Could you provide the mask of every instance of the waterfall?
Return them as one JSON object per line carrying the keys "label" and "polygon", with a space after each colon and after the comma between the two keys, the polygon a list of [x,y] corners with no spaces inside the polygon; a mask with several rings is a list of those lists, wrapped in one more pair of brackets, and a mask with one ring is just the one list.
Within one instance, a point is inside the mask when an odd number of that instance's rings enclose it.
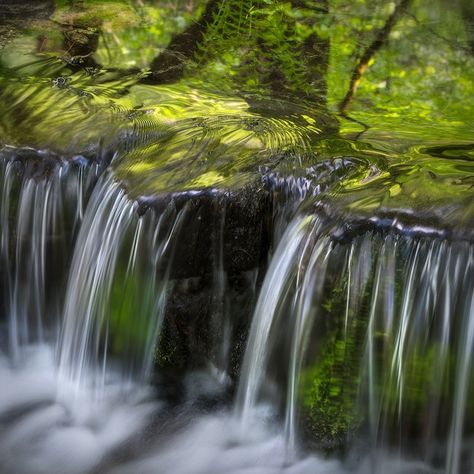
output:
{"label": "waterfall", "polygon": [[472,104],[474,73],[474,0],[394,1],[267,0],[0,0],[0,474],[474,474],[474,144]]}
{"label": "waterfall", "polygon": [[[310,211],[302,196],[295,196],[287,213],[282,202],[274,207],[275,249],[266,270],[246,341],[233,406],[228,407],[235,344],[246,335],[242,301],[257,291],[260,268],[229,259],[229,246],[240,232],[228,194],[201,196],[190,194],[185,201],[173,198],[156,201],[132,199],[114,174],[80,158],[68,162],[51,153],[6,148],[1,156],[1,271],[4,349],[0,363],[0,373],[7,386],[0,398],[0,419],[12,427],[0,437],[1,470],[24,472],[68,472],[155,472],[155,465],[176,466],[176,472],[221,472],[259,464],[262,452],[269,472],[386,472],[395,473],[422,472],[465,473],[472,467],[472,436],[474,429],[472,358],[474,339],[474,252],[472,243],[378,224],[355,225]],[[172,428],[169,452],[158,443],[146,455],[141,447],[130,448],[131,462],[121,465],[116,450],[148,430],[156,430],[156,420],[172,420],[176,401],[166,401],[167,377],[156,384],[157,360],[164,357],[161,341],[164,330],[168,351],[178,350],[179,339],[176,328],[183,302],[197,288],[201,292],[193,311],[207,301],[206,328],[191,326],[199,337],[208,337],[199,361],[189,355],[190,372],[182,372],[179,392],[191,414],[198,404],[227,400],[223,414],[199,418],[188,430]],[[309,433],[315,448],[340,455],[345,464],[305,455],[304,433]],[[193,470],[188,452],[198,439],[203,453],[202,466]],[[19,453],[31,444],[37,454],[19,463]],[[237,462],[229,446],[238,446],[249,459]],[[249,290],[235,300],[235,279]],[[269,434],[281,426],[282,435]],[[26,387],[21,394],[14,387]]]}
{"label": "waterfall", "polygon": [[[263,402],[281,403],[280,394],[284,393],[285,430],[291,455],[298,427],[323,433],[324,442],[332,446],[349,444],[352,450],[366,452],[371,460],[370,472],[380,472],[388,451],[401,459],[414,458],[450,474],[468,471],[472,461],[470,453],[474,416],[471,400],[474,383],[472,371],[474,300],[474,250],[469,242],[451,242],[437,238],[401,234],[393,229],[374,229],[356,236],[342,238],[336,223],[324,223],[321,219],[297,216],[289,226],[274,255],[257,303],[239,385],[238,409],[241,417],[247,425],[253,409]],[[271,391],[273,384],[280,388]]]}
{"label": "waterfall", "polygon": [[[226,219],[234,225],[231,207],[227,217],[225,197],[197,198],[184,203],[171,199],[156,203],[131,199],[110,169],[104,170],[81,158],[67,161],[51,153],[11,148],[1,155],[1,205],[2,311],[8,318],[1,327],[8,348],[0,357],[0,377],[6,388],[0,396],[0,423],[6,423],[8,430],[0,432],[0,470],[8,472],[81,473],[96,469],[124,442],[142,433],[160,411],[154,392],[166,389],[153,387],[161,333],[165,316],[179,299],[202,278],[194,275],[202,262],[212,271],[203,277],[210,290],[208,366],[204,365],[203,382],[196,383],[192,377],[183,384],[191,399],[228,390],[232,338],[240,323],[231,320],[228,307],[234,289],[228,280],[237,278],[254,293],[257,269],[245,270],[240,276],[229,265],[229,256],[224,252]],[[191,254],[176,254],[178,243],[192,249],[195,237],[200,243],[195,260]],[[21,454],[29,445],[35,453],[21,460]]]}
{"label": "waterfall", "polygon": [[[97,184],[84,216],[84,221],[78,236],[72,261],[64,308],[63,328],[59,345],[59,359],[60,377],[74,385],[76,390],[90,383],[100,392],[110,371],[109,357],[117,356],[121,358],[120,368],[124,382],[136,380],[146,381],[151,372],[154,356],[154,349],[162,323],[168,290],[168,267],[187,207],[177,212],[172,203],[159,217],[151,211],[139,217],[136,203],[128,199],[124,190],[107,174]],[[92,380],[87,379],[95,370],[98,376]]]}
{"label": "waterfall", "polygon": [[0,180],[2,184],[0,212],[1,234],[1,253],[3,296],[3,309],[9,320],[8,342],[9,352],[13,360],[18,360],[25,345],[50,341],[58,332],[62,299],[62,279],[67,275],[68,247],[72,244],[76,230],[80,224],[86,199],[97,172],[97,168],[77,161],[67,163],[56,160],[52,163],[41,163],[41,155],[34,159],[34,152],[27,149],[19,150],[5,148],[0,155]]}
{"label": "waterfall", "polygon": [[[258,395],[261,388],[267,363],[268,353],[275,343],[273,339],[281,336],[277,333],[273,338],[271,333],[274,326],[279,325],[278,321],[285,316],[288,307],[283,304],[286,297],[291,298],[293,290],[298,284],[300,276],[300,265],[307,253],[312,253],[308,249],[311,245],[311,232],[317,233],[317,224],[309,217],[299,217],[292,222],[282,238],[268,271],[268,275],[264,282],[256,308],[248,341],[248,345],[241,373],[241,379],[237,401],[238,410],[242,412],[242,418],[245,425],[251,415],[251,410],[257,401]],[[261,343],[266,340],[266,344]]]}
{"label": "waterfall", "polygon": [[[91,390],[99,397],[110,372],[120,374],[125,386],[136,381],[144,382],[150,378],[155,360],[155,347],[158,340],[168,297],[174,287],[169,275],[177,242],[182,241],[185,230],[196,226],[201,217],[190,213],[190,203],[177,206],[174,200],[157,210],[144,206],[144,212],[137,201],[131,200],[107,170],[98,180],[101,169],[81,159],[65,161],[51,153],[25,149],[5,148],[0,159],[1,200],[1,251],[2,271],[0,276],[3,289],[2,303],[4,314],[8,316],[8,351],[12,361],[18,361],[24,348],[34,344],[53,344],[58,355],[59,377],[66,391]],[[231,324],[225,302],[226,278],[223,251],[225,211],[221,217],[217,211],[211,254],[215,255],[212,285],[216,293],[213,297],[213,327],[215,352],[213,356],[219,370],[227,371],[230,347]]]}

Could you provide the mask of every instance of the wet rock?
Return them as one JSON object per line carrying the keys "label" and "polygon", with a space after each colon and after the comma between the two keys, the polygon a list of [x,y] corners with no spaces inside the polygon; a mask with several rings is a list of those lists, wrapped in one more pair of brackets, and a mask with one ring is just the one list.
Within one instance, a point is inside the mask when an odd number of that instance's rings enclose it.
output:
{"label": "wet rock", "polygon": [[209,369],[211,364],[215,370],[226,372],[236,379],[239,373],[252,313],[263,272],[259,276],[258,272],[242,272],[237,275],[226,277],[222,294],[223,300],[218,297],[219,289],[213,279],[203,277],[175,280],[170,298],[167,305],[164,325],[155,357],[157,370],[163,374],[173,374],[203,368]]}
{"label": "wet rock", "polygon": [[172,201],[179,211],[185,209],[182,225],[168,267],[173,289],[168,302],[162,335],[156,356],[157,370],[166,373],[206,367],[211,363],[221,370],[225,370],[236,378],[238,374],[258,289],[264,273],[271,245],[272,225],[272,203],[270,193],[260,185],[255,184],[233,192],[207,192],[197,196],[186,193],[146,201],[152,212],[162,212]]}
{"label": "wet rock", "polygon": [[31,178],[39,180],[44,179],[51,175],[52,171],[61,165],[62,161],[59,156],[52,152],[40,150],[24,147],[25,148],[4,147],[0,152],[0,159],[13,163],[19,174],[20,174],[26,178]]}
{"label": "wet rock", "polygon": [[34,1],[22,0],[3,0],[0,4],[0,21],[5,22],[12,22],[25,21],[35,19],[47,19],[52,15],[55,9],[55,2],[52,0],[38,0]]}
{"label": "wet rock", "polygon": [[175,206],[177,214],[181,211],[183,221],[181,225],[184,230],[180,235],[174,252],[171,256],[172,264],[170,268],[171,278],[186,278],[211,274],[213,269],[221,267],[227,273],[232,275],[260,267],[266,260],[271,242],[271,224],[272,203],[270,193],[259,182],[235,191],[206,190],[201,192],[186,192],[139,199],[139,212],[145,212],[149,207],[160,215],[170,204]]}
{"label": "wet rock", "polygon": [[[376,229],[384,229],[393,228],[407,235],[420,236],[433,236],[450,240],[474,240],[474,162],[471,155],[473,147],[461,146],[427,148],[424,153],[408,161],[403,157],[384,169],[380,169],[369,177],[362,176],[356,179],[343,176],[330,193],[323,194],[313,203],[317,212],[323,212],[334,221],[345,222],[341,234],[347,236],[353,233],[361,233]],[[451,156],[447,160],[445,154]]]}

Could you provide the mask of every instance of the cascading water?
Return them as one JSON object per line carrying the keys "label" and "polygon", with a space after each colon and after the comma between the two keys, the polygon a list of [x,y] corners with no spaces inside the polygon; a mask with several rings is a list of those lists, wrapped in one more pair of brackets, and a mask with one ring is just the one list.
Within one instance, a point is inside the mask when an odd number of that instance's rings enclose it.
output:
{"label": "cascading water", "polygon": [[[267,389],[270,384],[281,384],[272,394],[285,393],[285,431],[290,447],[295,445],[296,422],[322,435],[320,441],[333,449],[339,445],[349,449],[349,459],[362,452],[367,455],[366,471],[379,472],[387,469],[388,458],[402,473],[404,460],[413,458],[415,472],[469,472],[472,468],[472,405],[470,401],[474,387],[472,368],[474,296],[473,248],[469,242],[450,242],[434,237],[406,236],[387,229],[370,231],[344,242],[333,222],[325,226],[318,218],[298,217],[288,229],[275,256],[269,274],[262,288],[251,331],[240,386],[239,407],[245,421],[253,409],[271,396]],[[282,364],[288,377],[281,381]]]}
{"label": "cascading water", "polygon": [[425,0],[329,0],[280,2],[272,0],[60,1],[0,0],[0,431],[0,474],[351,474],[474,474],[474,403],[474,208],[472,12],[467,1]]}
{"label": "cascading water", "polygon": [[79,161],[66,163],[51,157],[48,165],[46,154],[43,163],[41,154],[34,159],[34,150],[7,149],[2,152],[0,162],[0,178],[2,182],[1,211],[1,251],[3,295],[3,308],[9,318],[8,343],[10,355],[15,359],[19,358],[22,347],[31,343],[41,343],[52,339],[59,329],[59,315],[62,303],[62,291],[53,290],[50,286],[62,287],[62,279],[67,273],[68,247],[74,241],[74,234],[80,224],[86,199],[97,173],[97,167],[86,166]]}
{"label": "cascading water", "polygon": [[125,193],[110,177],[99,182],[91,198],[77,242],[66,293],[63,328],[60,344],[60,375],[81,386],[93,370],[102,371],[102,378],[108,373],[108,352],[121,354],[124,359],[120,367],[124,370],[123,378],[143,381],[149,376],[153,360],[153,348],[159,332],[165,304],[167,287],[167,270],[162,268],[161,258],[172,250],[175,235],[179,230],[185,209],[172,218],[167,211],[157,220],[151,212],[140,218],[136,211],[136,205],[128,199]]}
{"label": "cascading water", "polygon": [[[203,216],[191,201],[183,205],[171,200],[158,206],[132,201],[108,170],[99,177],[99,169],[84,162],[53,160],[47,169],[12,148],[2,161],[2,248],[5,326],[9,350],[2,355],[1,376],[7,387],[1,397],[0,471],[21,473],[146,472],[208,473],[249,471],[310,473],[377,472],[442,472],[448,474],[470,472],[473,460],[470,451],[474,417],[471,406],[474,293],[474,254],[469,241],[449,241],[437,236],[384,226],[354,227],[355,233],[346,223],[295,210],[293,220],[276,216],[274,225],[287,230],[279,238],[257,301],[240,374],[234,408],[229,403],[229,356],[234,337],[228,310],[228,265],[224,256],[226,212],[214,221],[211,312],[209,364],[203,370],[183,375],[183,384],[172,397],[166,395],[169,379],[152,383],[157,347],[175,286],[192,285],[196,277],[177,278],[174,266],[179,259],[179,246]],[[304,456],[301,433],[308,432],[321,450],[344,451],[344,463]],[[201,414],[217,401],[221,407],[219,415]],[[21,452],[30,447],[31,455],[22,459]],[[61,291],[50,291],[51,280]],[[147,432],[163,433],[155,436],[143,438]],[[125,463],[119,452],[127,452]],[[255,281],[255,271],[247,276]]]}
{"label": "cascading water", "polygon": [[[98,179],[98,169],[81,163],[53,162],[50,169],[35,169],[39,162],[33,150],[21,162],[15,149],[3,161],[2,206],[2,253],[5,264],[2,281],[5,291],[5,313],[10,316],[1,335],[9,332],[11,351],[2,354],[1,377],[6,386],[0,400],[0,460],[0,472],[83,473],[93,469],[110,470],[117,461],[115,450],[127,440],[138,436],[155,419],[163,416],[153,391],[164,389],[150,386],[156,350],[168,298],[174,287],[170,274],[176,245],[201,217],[191,214],[189,203],[178,208],[173,200],[156,211],[131,200],[107,171]],[[214,319],[210,323],[213,333],[211,357],[219,369],[188,380],[185,384],[190,400],[213,396],[227,389],[228,379],[224,372],[229,365],[230,323],[223,300],[226,277],[223,250],[223,217],[216,221],[215,253],[216,269],[211,281],[217,295],[212,300]],[[32,455],[22,459],[21,453],[29,446]],[[15,248],[14,261],[10,260],[10,248]],[[52,292],[49,286],[53,281],[58,285]],[[142,448],[133,450],[132,460]],[[15,223],[16,233],[11,230],[11,222]],[[33,299],[36,311],[30,311]]]}

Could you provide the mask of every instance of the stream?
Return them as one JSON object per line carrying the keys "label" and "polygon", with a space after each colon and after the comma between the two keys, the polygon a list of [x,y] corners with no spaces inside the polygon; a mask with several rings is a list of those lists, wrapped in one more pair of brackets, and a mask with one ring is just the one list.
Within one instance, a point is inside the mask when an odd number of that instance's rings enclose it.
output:
{"label": "stream", "polygon": [[[468,2],[449,9],[443,0],[408,2],[343,1],[299,2],[212,0],[205,2],[164,1],[24,2],[8,0],[0,8],[0,454],[0,474],[380,474],[473,474],[474,466],[474,154],[472,26]],[[352,67],[359,79],[351,82]]]}

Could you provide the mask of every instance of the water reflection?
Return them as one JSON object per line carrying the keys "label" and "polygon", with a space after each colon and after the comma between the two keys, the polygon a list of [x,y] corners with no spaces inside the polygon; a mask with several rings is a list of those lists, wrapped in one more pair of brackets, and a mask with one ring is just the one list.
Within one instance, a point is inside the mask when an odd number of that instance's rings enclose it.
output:
{"label": "water reflection", "polygon": [[[0,379],[5,388],[0,396],[0,471],[31,472],[323,473],[463,473],[472,470],[471,444],[463,432],[464,421],[472,427],[469,378],[472,355],[472,250],[474,213],[473,108],[474,87],[473,10],[469,1],[300,0],[29,1],[5,0],[0,6],[0,107],[2,258],[1,342],[9,340],[0,356]],[[363,417],[367,434],[353,452],[345,452],[354,417]],[[366,382],[366,391],[339,385],[331,366],[345,363],[343,377]],[[344,450],[338,461],[306,454],[301,446]],[[440,416],[442,427],[401,419],[405,412]],[[433,388],[437,370],[453,376],[454,393]],[[411,463],[412,449],[402,449],[415,430],[425,452]],[[297,404],[310,411],[311,424],[302,435]],[[309,340],[313,327],[319,337],[333,330],[320,349]],[[249,317],[267,270],[248,342]],[[334,226],[322,235],[318,226],[327,218]],[[306,352],[315,364],[304,368]],[[341,404],[323,405],[331,397]],[[181,366],[173,365],[187,351]],[[446,398],[450,410],[439,407]]]}
{"label": "water reflection", "polygon": [[65,77],[77,70],[92,76],[103,71],[116,71],[120,77],[137,74],[136,81],[157,85],[186,83],[220,91],[232,96],[244,93],[269,97],[292,98],[292,102],[309,101],[314,111],[321,108],[343,113],[341,128],[343,133],[359,133],[367,128],[365,134],[374,139],[389,132],[409,140],[413,135],[430,140],[445,137],[468,138],[472,123],[469,100],[473,94],[472,21],[469,6],[462,0],[448,10],[443,1],[380,2],[369,0],[354,5],[343,0],[285,3],[274,0],[262,3],[251,0],[232,2],[139,1],[134,3],[97,1],[89,3],[17,2],[10,0],[2,7],[5,29],[0,35],[3,43],[1,59],[2,68],[11,69],[30,61],[32,57],[57,56],[65,63]]}

